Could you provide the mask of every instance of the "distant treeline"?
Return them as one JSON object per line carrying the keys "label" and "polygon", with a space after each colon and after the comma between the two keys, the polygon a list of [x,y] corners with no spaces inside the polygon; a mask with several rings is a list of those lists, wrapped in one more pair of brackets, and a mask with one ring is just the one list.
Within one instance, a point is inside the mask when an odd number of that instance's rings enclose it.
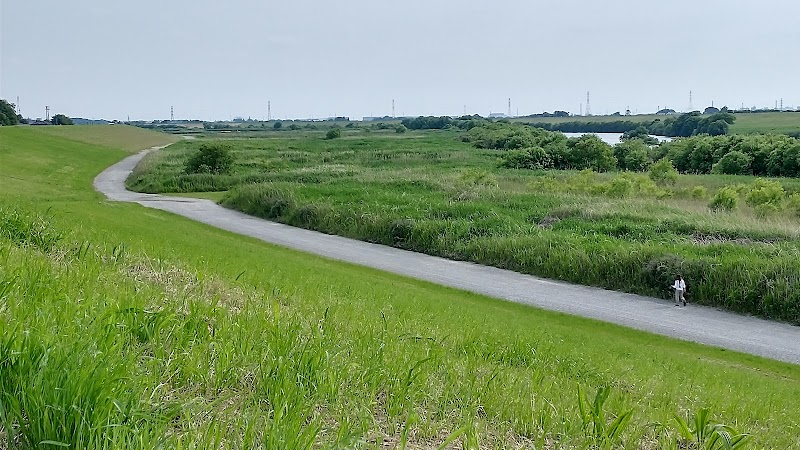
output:
{"label": "distant treeline", "polygon": [[625,133],[640,127],[646,128],[650,134],[663,136],[678,137],[686,137],[703,134],[715,136],[728,134],[729,126],[735,122],[735,116],[724,110],[716,114],[706,115],[696,112],[682,114],[676,117],[667,117],[650,121],[635,122],[627,120],[600,122],[575,121],[560,123],[529,123],[528,125],[552,131],[594,133],[602,132],[615,133]]}
{"label": "distant treeline", "polygon": [[701,174],[716,173],[782,177],[800,177],[800,140],[781,134],[714,136],[706,134],[687,137],[655,145],[643,134],[644,130],[634,130],[625,134],[621,143],[614,146],[609,145],[590,133],[580,138],[568,138],[559,132],[552,132],[522,124],[490,123],[471,129],[463,139],[480,148],[506,150],[501,156],[502,166],[512,168],[543,169],[591,169],[597,171],[627,170],[632,171],[646,171],[656,162],[666,158],[679,172]]}
{"label": "distant treeline", "polygon": [[[667,117],[650,121],[635,122],[628,120],[601,122],[574,121],[559,123],[539,122],[527,123],[533,127],[540,128],[550,131],[595,133],[599,132],[624,133],[643,127],[651,134],[655,135],[675,137],[685,137],[703,134],[714,136],[727,134],[730,125],[736,120],[734,115],[723,109],[720,113],[705,115],[698,112],[687,113],[676,117]],[[454,118],[447,116],[422,116],[414,118],[407,118],[402,121],[403,125],[411,130],[455,128],[465,130],[491,123],[496,121],[476,115]],[[495,122],[505,123],[508,119],[502,119]]]}

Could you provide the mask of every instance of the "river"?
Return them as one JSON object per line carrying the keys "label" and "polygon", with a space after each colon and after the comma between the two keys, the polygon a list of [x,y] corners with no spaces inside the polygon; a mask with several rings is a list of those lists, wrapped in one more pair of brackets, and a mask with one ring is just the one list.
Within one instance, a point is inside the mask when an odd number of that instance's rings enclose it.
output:
{"label": "river", "polygon": [[[621,142],[622,133],[563,133],[568,137],[580,137],[586,134],[593,134],[598,136],[602,140],[607,143],[611,145],[617,144]],[[671,138],[663,136],[653,136],[661,142],[671,141]]]}

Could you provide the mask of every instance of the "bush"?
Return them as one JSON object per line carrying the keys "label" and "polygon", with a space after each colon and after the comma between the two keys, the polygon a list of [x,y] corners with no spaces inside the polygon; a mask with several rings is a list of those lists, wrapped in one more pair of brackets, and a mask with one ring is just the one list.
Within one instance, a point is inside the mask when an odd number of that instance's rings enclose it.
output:
{"label": "bush", "polygon": [[341,137],[341,131],[338,127],[334,127],[329,130],[326,134],[326,139],[330,140],[335,139]]}
{"label": "bush", "polygon": [[691,191],[691,197],[695,199],[703,199],[707,197],[708,193],[707,189],[703,186],[695,186]]}
{"label": "bush", "polygon": [[633,191],[633,182],[628,177],[622,176],[618,176],[611,180],[605,194],[610,197],[621,198],[630,196]]}
{"label": "bush", "polygon": [[743,152],[737,151],[731,151],[726,154],[714,165],[712,171],[713,173],[726,174],[743,175],[752,173],[751,166],[753,158]]}
{"label": "bush", "polygon": [[512,150],[505,153],[500,164],[500,167],[516,169],[532,169],[530,170],[545,169],[551,167],[552,162],[545,150],[540,147],[531,147],[526,149],[516,150]]}
{"label": "bush", "polygon": [[614,155],[613,148],[604,142],[598,137],[592,134],[588,134],[576,139],[570,139],[568,146],[569,150],[567,157],[568,162],[571,167],[575,169],[584,169],[588,168],[598,172],[602,172],[614,170],[617,166],[617,161]]}
{"label": "bush", "polygon": [[727,211],[733,210],[737,207],[739,198],[736,190],[729,186],[725,186],[718,191],[709,204],[709,208],[714,211],[718,211],[722,210]]}
{"label": "bush", "polygon": [[278,121],[273,124],[273,129],[278,130],[282,128],[282,122]]}
{"label": "bush", "polygon": [[748,205],[756,208],[761,212],[765,212],[778,211],[782,209],[782,205],[785,195],[784,189],[779,182],[766,180],[758,177],[751,186],[750,190],[745,196],[745,200]]}
{"label": "bush", "polygon": [[402,124],[398,124],[395,128],[395,133],[400,134],[404,133],[407,131],[407,127]]}
{"label": "bush", "polygon": [[663,158],[649,166],[649,177],[658,184],[669,184],[674,185],[678,178],[678,173],[668,158]]}
{"label": "bush", "polygon": [[788,202],[787,207],[792,211],[798,216],[800,216],[800,193],[792,193],[788,198]]}
{"label": "bush", "polygon": [[234,159],[231,154],[229,146],[220,142],[210,142],[201,144],[198,152],[189,159],[184,167],[187,174],[208,173],[213,174],[220,174],[228,172],[233,165]]}

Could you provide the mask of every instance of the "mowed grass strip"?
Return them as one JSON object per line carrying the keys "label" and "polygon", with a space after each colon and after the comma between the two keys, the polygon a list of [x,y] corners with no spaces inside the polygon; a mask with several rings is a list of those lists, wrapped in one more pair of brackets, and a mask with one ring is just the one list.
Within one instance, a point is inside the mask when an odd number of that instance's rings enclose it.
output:
{"label": "mowed grass strip", "polygon": [[[533,309],[279,248],[135,205],[99,201],[85,176],[97,172],[125,152],[47,140],[35,129],[0,130],[2,141],[45,162],[64,157],[74,170],[49,175],[33,165],[20,174],[5,169],[2,174],[53,182],[32,193],[3,191],[0,256],[0,437],[10,449],[68,445],[75,448],[436,448],[449,439],[464,448],[674,448],[681,445],[674,416],[689,417],[709,406],[714,420],[753,434],[752,448],[798,448],[800,381],[798,367],[647,334],[593,321]],[[579,387],[591,398],[604,387],[612,387],[611,396],[602,406],[603,422],[579,408]],[[595,433],[629,411],[633,414],[618,439]]]}

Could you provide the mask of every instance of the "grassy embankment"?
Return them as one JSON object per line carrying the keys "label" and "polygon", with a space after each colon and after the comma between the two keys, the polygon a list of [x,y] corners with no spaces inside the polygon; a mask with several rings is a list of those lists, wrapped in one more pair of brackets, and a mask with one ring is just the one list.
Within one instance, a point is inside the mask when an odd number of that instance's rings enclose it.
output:
{"label": "grassy embankment", "polygon": [[[457,259],[463,259],[557,279],[662,297],[667,296],[673,275],[681,271],[689,281],[696,302],[800,324],[800,287],[795,266],[800,245],[800,220],[789,211],[763,218],[745,204],[733,212],[709,212],[709,197],[724,185],[752,183],[752,176],[680,176],[675,186],[654,187],[644,175],[626,175],[634,189],[623,199],[607,195],[618,174],[592,174],[562,171],[538,172],[497,168],[498,151],[476,149],[459,140],[459,134],[447,132],[410,133],[402,135],[354,132],[341,140],[325,141],[318,135],[281,133],[282,138],[231,140],[236,163],[228,175],[183,174],[184,164],[199,143],[183,142],[144,160],[129,181],[132,188],[148,192],[184,192],[217,191],[209,196],[232,208],[285,223]],[[788,192],[800,191],[800,180],[782,179]],[[231,189],[227,196],[218,192]]]}
{"label": "grassy embankment", "polygon": [[[753,434],[753,448],[798,448],[800,379],[797,367],[665,338],[592,321],[532,309],[282,249],[139,206],[106,202],[90,188],[94,175],[127,153],[113,147],[115,129],[105,130],[106,147],[57,138],[35,128],[0,129],[0,193],[0,447],[23,448],[199,448],[381,448],[385,446],[434,449],[451,437],[466,448],[584,448],[591,446],[630,448],[675,448],[678,436],[673,415],[689,416],[710,406],[714,418]],[[613,389],[599,416],[579,407],[579,386],[591,397],[605,386]],[[631,409],[633,415],[618,440],[609,438],[608,425]]]}
{"label": "grassy embankment", "polygon": [[[771,112],[769,113],[735,113],[736,121],[730,128],[730,134],[775,133],[787,134],[800,132],[800,113],[794,112]],[[539,117],[514,119],[514,120],[529,123],[543,123],[592,122],[603,123],[620,121],[643,122],[651,122],[658,119],[663,120],[665,116],[660,116],[650,115],[616,116],[584,116],[562,117]]]}

